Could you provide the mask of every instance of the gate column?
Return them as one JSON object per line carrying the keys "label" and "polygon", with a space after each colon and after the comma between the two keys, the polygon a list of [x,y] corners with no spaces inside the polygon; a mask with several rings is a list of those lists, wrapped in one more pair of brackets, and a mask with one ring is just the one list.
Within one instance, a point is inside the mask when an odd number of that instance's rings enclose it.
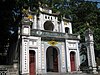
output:
{"label": "gate column", "polygon": [[96,69],[97,70],[96,66],[95,55],[94,50],[94,46],[93,33],[89,28],[87,31],[86,29],[85,36],[85,40],[87,45],[87,49],[88,63],[89,69],[92,70],[92,71],[95,75],[97,73]]}

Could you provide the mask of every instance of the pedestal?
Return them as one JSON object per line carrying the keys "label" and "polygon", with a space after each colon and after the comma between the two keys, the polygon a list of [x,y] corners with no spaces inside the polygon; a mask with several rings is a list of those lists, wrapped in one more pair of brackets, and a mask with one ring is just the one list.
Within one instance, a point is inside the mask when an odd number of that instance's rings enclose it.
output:
{"label": "pedestal", "polygon": [[94,70],[93,71],[92,70],[93,74],[98,74],[97,69],[96,67],[92,69]]}

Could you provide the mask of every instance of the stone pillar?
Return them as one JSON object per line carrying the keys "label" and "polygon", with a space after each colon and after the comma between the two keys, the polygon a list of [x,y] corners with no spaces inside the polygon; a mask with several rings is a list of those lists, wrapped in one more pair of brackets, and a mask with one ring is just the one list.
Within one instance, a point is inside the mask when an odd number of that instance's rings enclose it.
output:
{"label": "stone pillar", "polygon": [[42,58],[43,60],[41,53],[42,55],[41,50],[42,52],[41,47],[41,37],[39,37],[38,40],[38,52],[37,50],[38,54],[38,58],[37,61],[38,59],[37,64],[38,64],[37,69],[37,74],[42,74],[42,67],[43,69],[42,64]]}
{"label": "stone pillar", "polygon": [[22,44],[20,52],[20,70],[22,75],[28,75],[29,73],[29,39],[27,37],[23,36],[22,39]]}
{"label": "stone pillar", "polygon": [[22,28],[21,32],[22,36],[29,36],[30,34],[30,23],[29,19],[25,17],[26,18],[22,19]]}
{"label": "stone pillar", "polygon": [[66,73],[66,67],[65,54],[65,45],[66,44],[62,43],[61,48],[61,71],[62,73]]}
{"label": "stone pillar", "polygon": [[77,63],[77,71],[81,72],[80,69],[80,58],[79,45],[79,41],[76,42],[77,49],[76,53],[77,51],[76,55],[77,54],[76,60],[78,61],[76,61]]}
{"label": "stone pillar", "polygon": [[70,34],[72,34],[72,24],[69,22],[68,24],[70,29],[69,30]]}
{"label": "stone pillar", "polygon": [[95,74],[98,72],[95,70],[97,70],[96,66],[95,55],[94,50],[94,46],[93,33],[89,28],[87,31],[86,29],[85,35],[85,39],[87,47],[87,50],[88,62],[89,69]]}
{"label": "stone pillar", "polygon": [[46,69],[45,66],[45,53],[44,44],[42,42],[41,47],[41,54],[42,60],[41,58],[42,63],[41,67],[42,65],[42,73],[44,74]]}
{"label": "stone pillar", "polygon": [[13,60],[13,68],[14,74],[19,75],[19,65],[18,60]]}
{"label": "stone pillar", "polygon": [[39,17],[38,19],[38,28],[36,29],[41,29],[41,22]]}
{"label": "stone pillar", "polygon": [[41,24],[40,13],[37,17],[37,29],[41,29]]}
{"label": "stone pillar", "polygon": [[64,21],[62,19],[61,24],[62,30],[61,30],[64,34],[65,32]]}
{"label": "stone pillar", "polygon": [[67,66],[67,68],[66,68],[68,72],[71,72],[70,63],[70,53],[69,49],[68,45],[69,47],[68,40],[66,40],[66,58],[67,62],[66,60]]}
{"label": "stone pillar", "polygon": [[21,32],[22,35],[21,40],[22,38],[21,45],[20,48],[21,46],[20,51],[20,74],[23,75],[29,75],[29,38],[28,38],[30,34],[30,22],[28,18],[24,18],[22,22],[22,31],[21,29],[22,33]]}
{"label": "stone pillar", "polygon": [[37,29],[37,18],[35,14],[34,16],[34,20],[32,28],[33,26],[33,29]]}
{"label": "stone pillar", "polygon": [[13,60],[13,65],[14,69],[18,69],[18,60]]}

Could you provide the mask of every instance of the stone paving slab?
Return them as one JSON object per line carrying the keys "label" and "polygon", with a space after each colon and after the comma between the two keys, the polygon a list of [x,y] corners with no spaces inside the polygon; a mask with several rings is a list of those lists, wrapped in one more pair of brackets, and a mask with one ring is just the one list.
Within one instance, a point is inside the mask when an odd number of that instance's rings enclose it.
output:
{"label": "stone paving slab", "polygon": [[56,73],[50,72],[46,74],[43,75],[100,75],[100,73],[96,74],[92,74],[84,73],[64,73],[60,74],[62,73]]}
{"label": "stone paving slab", "polygon": [[100,75],[100,71],[99,70],[98,74],[89,73],[85,73],[81,71],[76,72],[78,71],[69,73],[67,72],[68,73],[64,73],[52,72],[48,72],[45,74],[37,74],[40,75]]}

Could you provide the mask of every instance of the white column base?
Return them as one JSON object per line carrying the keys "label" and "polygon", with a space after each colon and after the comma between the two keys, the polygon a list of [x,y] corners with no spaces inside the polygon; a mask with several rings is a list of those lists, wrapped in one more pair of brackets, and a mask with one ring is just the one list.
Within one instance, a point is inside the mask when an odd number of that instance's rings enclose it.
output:
{"label": "white column base", "polygon": [[98,70],[100,70],[100,66],[98,66]]}
{"label": "white column base", "polygon": [[29,73],[27,74],[20,74],[23,75],[29,75]]}
{"label": "white column base", "polygon": [[98,73],[96,68],[93,68],[93,72],[92,70],[93,74],[98,74]]}

